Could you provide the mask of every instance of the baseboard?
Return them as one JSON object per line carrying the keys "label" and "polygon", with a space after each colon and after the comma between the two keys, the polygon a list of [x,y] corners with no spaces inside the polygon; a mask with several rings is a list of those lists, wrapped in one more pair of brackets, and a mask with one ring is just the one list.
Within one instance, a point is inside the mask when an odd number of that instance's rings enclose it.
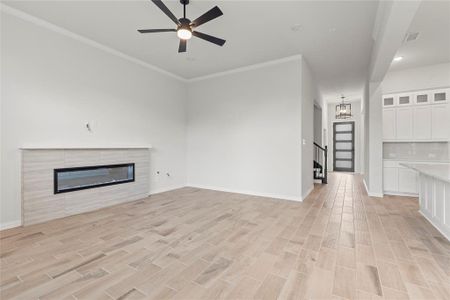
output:
{"label": "baseboard", "polygon": [[434,224],[428,216],[423,212],[419,209],[419,211],[418,211],[432,226],[437,230],[449,241],[450,241],[450,233],[447,233],[442,230],[436,226]]}
{"label": "baseboard", "polygon": [[20,227],[22,224],[21,220],[17,220],[15,221],[8,222],[2,223],[0,223],[0,230],[4,230],[13,228],[18,227]]}
{"label": "baseboard", "polygon": [[382,193],[376,193],[370,192],[367,194],[371,197],[383,198],[384,196],[384,194]]}
{"label": "baseboard", "polygon": [[395,192],[385,191],[384,194],[385,195],[401,196],[412,197],[418,197],[419,195],[417,194],[409,193]]}
{"label": "baseboard", "polygon": [[363,183],[365,188],[368,195],[368,196],[373,197],[381,198],[385,195],[382,193],[378,193],[370,192],[368,189],[367,185],[365,181],[365,179],[363,179]]}
{"label": "baseboard", "polygon": [[363,179],[363,184],[365,188],[367,194],[369,194],[369,192],[365,179]]}
{"label": "baseboard", "polygon": [[158,189],[152,190],[149,192],[149,196],[157,194],[174,190],[179,189],[187,186],[185,185],[176,185],[178,186],[174,186]]}
{"label": "baseboard", "polygon": [[274,194],[268,193],[263,193],[245,190],[229,189],[219,187],[209,186],[194,184],[187,184],[188,187],[213,190],[217,191],[233,193],[248,195],[262,197],[293,201],[302,202],[303,200],[299,197],[287,195]]}
{"label": "baseboard", "polygon": [[314,185],[310,186],[310,187],[305,195],[302,196],[302,201],[306,199],[313,190],[314,189]]}

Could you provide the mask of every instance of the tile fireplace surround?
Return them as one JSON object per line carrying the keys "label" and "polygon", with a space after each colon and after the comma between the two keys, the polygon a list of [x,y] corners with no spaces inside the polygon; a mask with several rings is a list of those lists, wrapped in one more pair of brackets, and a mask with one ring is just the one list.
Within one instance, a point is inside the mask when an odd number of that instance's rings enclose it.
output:
{"label": "tile fireplace surround", "polygon": [[[149,173],[150,147],[146,148],[59,148],[22,148],[22,224],[27,225],[39,223],[46,221],[95,210],[104,207],[135,200],[147,197],[149,192]],[[93,188],[54,195],[54,184],[53,173],[54,169],[88,166],[135,163],[135,181],[121,184]]]}

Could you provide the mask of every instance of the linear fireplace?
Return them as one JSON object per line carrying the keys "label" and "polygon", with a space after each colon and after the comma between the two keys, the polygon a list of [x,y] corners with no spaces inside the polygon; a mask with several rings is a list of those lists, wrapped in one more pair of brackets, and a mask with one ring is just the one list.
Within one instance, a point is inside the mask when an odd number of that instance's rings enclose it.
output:
{"label": "linear fireplace", "polygon": [[79,167],[54,169],[54,194],[64,193],[74,191],[93,188],[119,184],[135,181],[135,163],[128,163],[126,164],[106,165]]}

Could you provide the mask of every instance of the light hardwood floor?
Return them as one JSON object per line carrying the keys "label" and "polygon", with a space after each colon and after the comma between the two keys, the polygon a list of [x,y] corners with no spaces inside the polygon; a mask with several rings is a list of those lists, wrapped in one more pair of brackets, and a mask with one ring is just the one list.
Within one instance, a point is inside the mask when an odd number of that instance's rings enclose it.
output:
{"label": "light hardwood floor", "polygon": [[371,198],[365,193],[360,176],[332,173],[329,185],[318,185],[303,203],[189,188],[182,189],[153,196],[147,199],[45,223],[1,232],[1,299],[223,299],[400,299],[450,299],[450,244],[418,212],[417,198],[397,197]]}

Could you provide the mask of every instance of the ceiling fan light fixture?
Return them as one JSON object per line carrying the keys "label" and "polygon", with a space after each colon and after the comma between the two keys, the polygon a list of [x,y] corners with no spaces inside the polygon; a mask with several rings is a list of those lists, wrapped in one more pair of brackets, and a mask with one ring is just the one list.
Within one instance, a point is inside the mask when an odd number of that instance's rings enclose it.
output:
{"label": "ceiling fan light fixture", "polygon": [[189,40],[192,36],[192,32],[188,29],[184,28],[181,28],[177,30],[177,36],[181,39],[185,40]]}
{"label": "ceiling fan light fixture", "polygon": [[179,39],[178,53],[186,52],[187,48],[187,40],[191,39],[193,35],[198,38],[222,47],[225,44],[226,40],[197,31],[198,27],[206,23],[223,15],[223,13],[218,6],[215,6],[194,20],[192,21],[186,17],[186,7],[189,3],[189,0],[179,0],[183,6],[183,17],[178,19],[167,7],[161,0],[151,0],[158,8],[176,24],[176,28],[172,29],[168,28],[164,29],[139,29],[138,32],[143,33],[176,32]]}

